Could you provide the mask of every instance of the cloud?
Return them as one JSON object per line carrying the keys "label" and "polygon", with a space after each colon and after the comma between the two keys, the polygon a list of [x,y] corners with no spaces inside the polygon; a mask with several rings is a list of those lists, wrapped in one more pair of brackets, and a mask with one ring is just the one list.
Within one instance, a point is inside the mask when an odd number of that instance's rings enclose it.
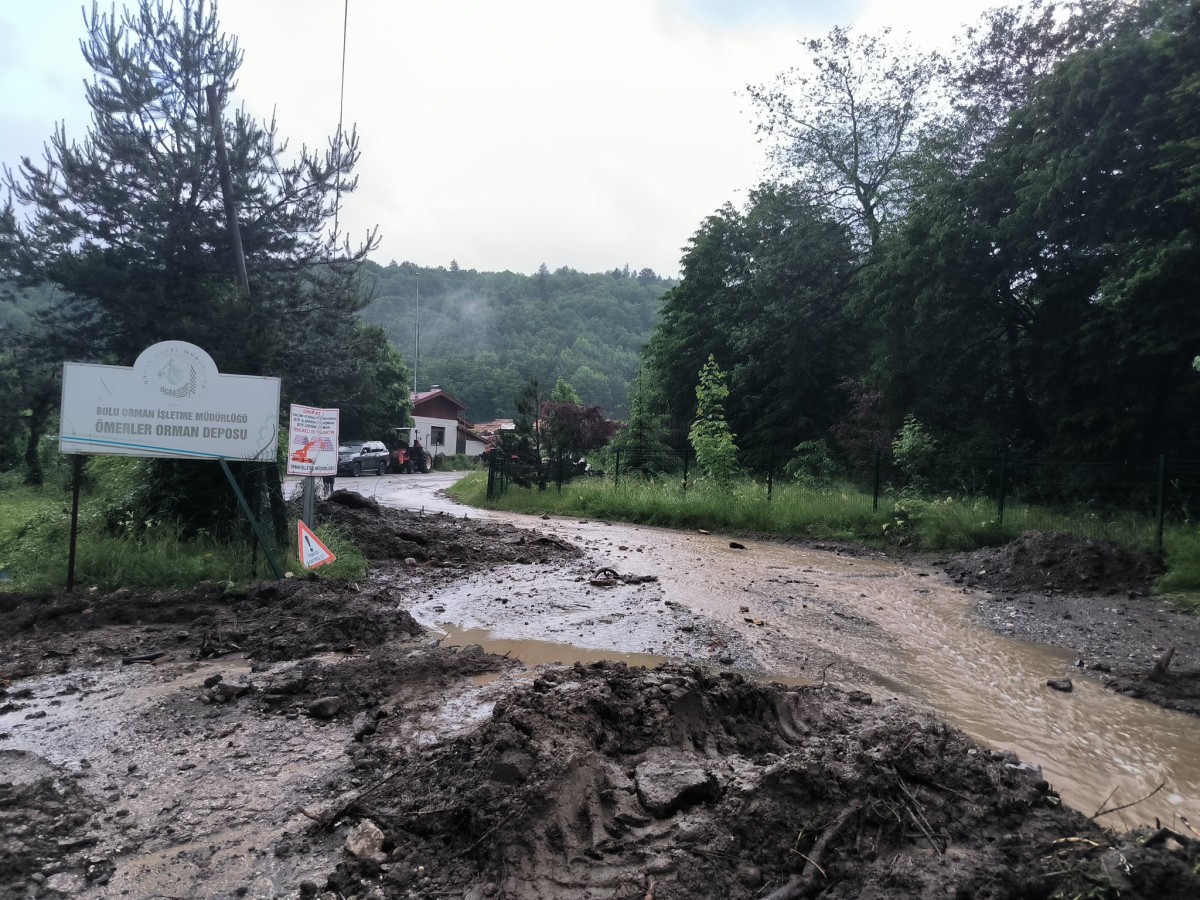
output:
{"label": "cloud", "polygon": [[[390,0],[349,0],[343,119],[358,128],[362,150],[359,191],[346,199],[339,220],[356,239],[378,224],[383,242],[377,258],[446,266],[453,257],[464,267],[534,272],[540,263],[598,272],[622,265],[676,274],[681,249],[705,217],[726,201],[740,202],[765,173],[766,160],[743,89],[804,60],[797,43],[855,17],[862,27],[909,22],[931,30],[957,14],[929,11],[982,6],[977,0],[943,6],[911,0],[857,0],[847,3],[770,0],[611,0],[605,3],[564,3],[557,0],[464,0],[454,3],[397,3]],[[237,35],[246,59],[232,100],[260,118],[277,114],[281,134],[300,144],[322,147],[337,128],[341,91],[343,4],[320,0],[226,1],[218,7],[225,31]],[[78,0],[45,0],[4,10],[3,28],[6,66],[0,66],[7,129],[0,139],[0,160],[13,164],[20,153],[36,153],[58,119],[66,118],[70,135],[82,138],[87,119],[81,82],[88,73],[79,54]],[[17,147],[14,140],[28,141],[41,124],[37,145]]]}

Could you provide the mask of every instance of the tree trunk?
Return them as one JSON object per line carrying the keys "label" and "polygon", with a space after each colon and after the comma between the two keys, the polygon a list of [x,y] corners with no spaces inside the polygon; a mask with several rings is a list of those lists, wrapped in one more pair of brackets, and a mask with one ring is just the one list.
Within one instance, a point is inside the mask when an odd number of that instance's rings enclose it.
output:
{"label": "tree trunk", "polygon": [[44,435],[52,402],[47,397],[36,397],[29,419],[29,433],[24,454],[24,459],[26,466],[24,481],[27,485],[40,486],[44,483],[44,472],[41,465],[39,447],[41,439]]}

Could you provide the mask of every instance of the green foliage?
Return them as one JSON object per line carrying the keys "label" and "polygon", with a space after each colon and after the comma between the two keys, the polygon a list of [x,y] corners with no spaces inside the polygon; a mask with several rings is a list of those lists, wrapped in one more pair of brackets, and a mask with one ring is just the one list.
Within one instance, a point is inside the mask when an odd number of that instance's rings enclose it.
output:
{"label": "green foliage", "polygon": [[862,246],[875,246],[889,223],[903,214],[920,148],[920,128],[935,106],[931,89],[940,76],[944,62],[935,54],[924,54],[891,41],[889,33],[853,36],[848,28],[836,27],[825,37],[803,43],[811,57],[807,75],[793,68],[778,76],[772,86],[750,87],[750,96],[763,115],[758,130],[775,139],[774,158],[818,201],[855,230]]}
{"label": "green foliage", "polygon": [[[361,262],[377,243],[373,234],[357,249],[330,229],[336,198],[354,191],[357,135],[340,131],[325,151],[288,152],[274,122],[259,123],[240,112],[218,122],[225,136],[250,285],[247,294],[235,280],[213,134],[203,86],[215,83],[222,108],[229,99],[243,58],[235,40],[222,34],[212,5],[196,0],[165,4],[143,0],[132,8],[86,12],[83,53],[95,76],[85,89],[92,113],[90,130],[80,139],[68,136],[63,125],[51,136],[43,156],[30,155],[2,181],[26,215],[19,221],[10,205],[0,217],[0,274],[57,291],[55,302],[38,313],[24,347],[40,363],[45,394],[65,359],[129,365],[145,347],[167,338],[190,341],[208,350],[223,372],[282,377],[284,401],[343,408],[349,420],[383,427],[406,413],[409,376],[379,330],[363,330],[356,313],[368,300],[357,277]],[[168,464],[148,471],[178,510],[215,526],[226,518],[223,502],[206,508],[209,497],[224,496],[177,476],[178,468]],[[268,472],[263,483],[279,539],[286,527],[277,472]],[[44,432],[47,403],[27,398],[30,434]]]}
{"label": "green foliage", "polygon": [[555,386],[550,395],[549,399],[553,402],[570,404],[578,406],[583,405],[583,401],[572,385],[559,376],[556,382]]}
{"label": "green foliage", "polygon": [[531,377],[548,386],[560,379],[571,385],[583,404],[600,406],[610,418],[623,416],[628,406],[628,386],[637,371],[640,351],[657,318],[663,292],[671,284],[650,272],[646,276],[613,278],[611,273],[585,274],[565,268],[552,272],[546,267],[533,276],[509,272],[486,273],[463,268],[456,271],[394,262],[384,266],[366,264],[363,289],[373,299],[362,315],[385,329],[394,346],[408,356],[415,349],[418,314],[420,322],[420,383],[439,383],[467,406],[467,416],[475,422],[512,417],[514,397]]}
{"label": "green foliage", "polygon": [[742,448],[754,451],[776,450],[818,437],[839,418],[845,399],[835,386],[852,373],[860,358],[861,342],[845,310],[853,257],[848,232],[808,201],[801,190],[766,185],[753,193],[744,212],[727,206],[705,220],[685,251],[682,282],[666,294],[662,319],[646,347],[644,372],[656,391],[656,409],[670,423],[670,442],[680,445],[693,418],[695,375],[711,353],[730,366],[729,427],[741,437]]}
{"label": "green foliage", "polygon": [[734,480],[721,485],[708,481],[681,491],[677,477],[622,477],[618,488],[605,479],[579,479],[563,485],[562,490],[536,491],[510,487],[497,502],[486,501],[486,472],[461,478],[450,490],[452,496],[464,503],[526,513],[548,513],[566,516],[585,516],[661,526],[790,534],[867,541],[881,546],[883,517],[871,511],[871,496],[847,489],[809,490],[789,487],[776,489],[777,502],[766,503],[764,485],[747,480]]}
{"label": "green foliage", "polygon": [[[512,486],[496,500],[486,500],[486,472],[461,478],[448,492],[463,503],[524,513],[590,517],[682,528],[696,528],[856,541],[875,546],[936,552],[955,552],[1008,543],[1028,530],[1054,530],[1090,538],[1102,538],[1132,549],[1145,550],[1154,533],[1153,519],[1126,514],[1101,523],[1090,510],[1054,511],[1013,502],[1006,507],[1003,524],[998,521],[994,501],[978,498],[924,497],[911,493],[891,497],[874,513],[872,493],[838,481],[819,485],[778,483],[769,502],[763,482],[742,478],[724,484],[702,483],[683,490],[677,477],[622,477],[618,486],[610,479],[581,479],[563,485],[561,491],[531,491]],[[1168,571],[1156,587],[1185,609],[1200,610],[1200,536],[1193,525],[1168,527],[1165,538]]]}
{"label": "green foliage", "polygon": [[[178,523],[167,519],[133,520],[120,512],[137,501],[120,502],[122,496],[135,495],[146,461],[109,457],[93,459],[88,468],[88,487],[81,506],[76,562],[76,584],[105,588],[132,587],[187,588],[205,580],[231,585],[267,575],[267,565],[259,553],[256,574],[250,542],[243,539],[223,540],[206,531],[187,534]],[[15,475],[0,475],[0,570],[3,588],[34,592],[62,588],[66,583],[70,520],[70,493],[60,488],[36,488],[20,485]],[[337,527],[320,526],[316,533],[337,556],[337,561],[317,570],[320,576],[358,580],[365,576],[368,564],[357,547]],[[292,542],[284,560],[288,571],[302,572]]]}
{"label": "green foliage", "polygon": [[655,411],[662,407],[661,393],[648,368],[642,367],[630,388],[630,413],[627,427],[616,433],[610,445],[611,450],[623,450],[622,465],[624,471],[636,471],[650,476],[674,470],[678,462],[677,455],[665,443],[667,432],[662,415]]}
{"label": "green foliage", "polygon": [[911,412],[939,435],[990,434],[993,444],[1023,445],[1054,457],[1148,457],[1172,448],[1194,448],[1200,427],[1192,411],[1200,401],[1200,384],[1185,375],[1200,346],[1200,311],[1192,300],[1200,288],[1195,265],[1200,169],[1194,162],[1200,131],[1195,111],[1200,83],[1200,26],[1192,5],[1177,0],[1131,4],[1081,3],[1069,19],[1041,13],[1024,20],[997,12],[959,73],[961,121],[950,122],[947,144],[970,152],[931,150],[926,175],[901,227],[882,241],[871,265],[861,272],[859,312],[877,324],[872,380],[886,393],[892,413]]}
{"label": "green foliage", "polygon": [[896,464],[906,476],[908,486],[917,490],[925,490],[928,486],[938,458],[939,448],[937,442],[913,415],[909,413],[906,417],[892,444],[893,454]]}
{"label": "green foliage", "polygon": [[[124,586],[189,587],[204,579],[222,582],[244,581],[251,577],[251,554],[247,543],[230,544],[216,540],[209,534],[187,539],[175,524],[156,521],[140,523],[138,528],[109,529],[98,505],[89,500],[81,511],[76,560],[76,583],[110,589]],[[37,591],[61,588],[66,583],[70,528],[69,493],[48,489],[15,489],[9,484],[0,503],[0,571],[5,572],[16,590]]]}
{"label": "green foliage", "polygon": [[438,454],[433,461],[433,469],[443,471],[468,471],[479,468],[479,462],[477,458],[464,454],[444,455]]}
{"label": "green foliage", "polygon": [[785,474],[799,483],[809,485],[825,484],[836,479],[842,474],[841,467],[833,458],[829,445],[824,439],[799,443],[794,449],[796,456],[790,460],[785,467]]}
{"label": "green foliage", "polygon": [[[319,578],[336,579],[357,582],[365,578],[369,569],[369,564],[361,550],[350,538],[344,529],[336,525],[328,524],[318,524],[315,534],[335,556],[334,561],[312,570]],[[287,571],[297,575],[306,572],[295,552],[295,544],[292,544],[292,551],[282,563]]]}
{"label": "green foliage", "polygon": [[689,433],[689,441],[696,453],[697,465],[704,477],[718,484],[726,482],[733,476],[737,467],[737,449],[734,443],[734,438],[725,419],[724,404],[729,395],[726,378],[712,354],[699,373],[699,382],[695,390],[697,401],[695,418]]}
{"label": "green foliage", "polygon": [[1164,533],[1164,547],[1167,571],[1156,584],[1156,590],[1170,596],[1180,607],[1192,612],[1200,613],[1200,530],[1193,527],[1169,529]]}

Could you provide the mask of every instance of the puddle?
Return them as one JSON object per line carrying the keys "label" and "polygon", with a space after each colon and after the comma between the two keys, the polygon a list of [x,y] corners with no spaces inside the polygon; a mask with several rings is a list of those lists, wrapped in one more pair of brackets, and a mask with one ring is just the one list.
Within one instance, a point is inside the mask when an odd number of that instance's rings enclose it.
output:
{"label": "puddle", "polygon": [[[528,666],[558,663],[568,665],[576,663],[621,662],[634,667],[652,668],[671,661],[668,657],[638,653],[628,653],[587,648],[528,639],[507,639],[495,637],[485,629],[465,629],[443,624],[436,627],[447,636],[442,642],[443,646],[480,644],[489,652],[518,659]],[[488,680],[495,680],[495,675]]]}

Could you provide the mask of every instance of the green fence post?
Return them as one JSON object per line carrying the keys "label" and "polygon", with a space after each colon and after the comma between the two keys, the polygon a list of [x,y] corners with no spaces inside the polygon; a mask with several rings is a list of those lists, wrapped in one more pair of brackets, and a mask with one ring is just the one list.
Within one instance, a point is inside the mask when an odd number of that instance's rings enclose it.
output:
{"label": "green fence post", "polygon": [[878,512],[880,491],[881,475],[881,449],[875,448],[874,455],[873,498],[873,512]]}
{"label": "green fence post", "polygon": [[767,488],[768,486],[767,497],[768,502],[772,501],[773,488],[774,450],[772,449],[769,453]]}
{"label": "green fence post", "polygon": [[1163,546],[1165,511],[1166,481],[1167,468],[1165,455],[1160,455],[1159,462],[1157,501],[1156,530],[1155,547],[1161,552]]}
{"label": "green fence post", "polygon": [[558,453],[557,466],[557,489],[560,494],[563,481],[563,451],[560,449]]}
{"label": "green fence post", "polygon": [[221,458],[219,463],[229,483],[235,494],[251,528],[257,543],[261,547],[274,574],[276,579],[283,579],[283,571],[276,559],[261,529],[260,525],[247,500],[236,480],[226,460]]}
{"label": "green fence post", "polygon": [[494,448],[488,458],[487,482],[486,497],[489,501],[495,498],[495,480],[497,465],[497,450]]}
{"label": "green fence post", "polygon": [[1003,524],[1003,520],[1007,483],[1007,451],[1002,451],[1000,470],[998,505],[998,524]]}
{"label": "green fence post", "polygon": [[621,452],[620,447],[616,450],[615,459],[614,488],[619,484]]}
{"label": "green fence post", "polygon": [[690,450],[685,449],[683,459],[684,463],[683,476],[683,491],[686,493],[688,485],[688,476],[689,466]]}

